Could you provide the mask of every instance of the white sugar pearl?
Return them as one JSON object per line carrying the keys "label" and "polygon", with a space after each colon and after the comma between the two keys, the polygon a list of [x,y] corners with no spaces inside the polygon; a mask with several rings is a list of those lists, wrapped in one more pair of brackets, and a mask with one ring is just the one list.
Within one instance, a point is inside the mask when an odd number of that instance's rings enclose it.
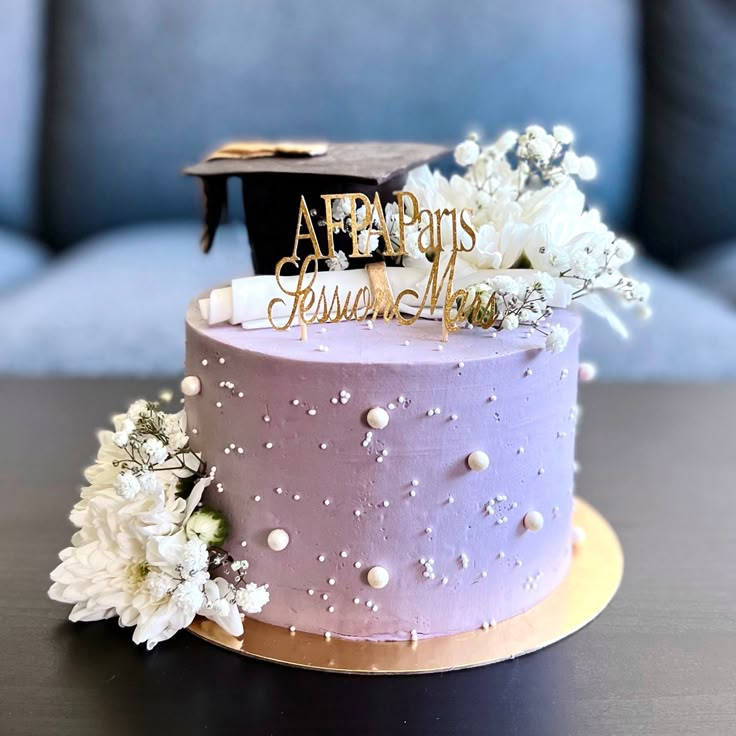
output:
{"label": "white sugar pearl", "polygon": [[544,525],[544,517],[539,511],[530,511],[524,516],[523,523],[524,526],[527,530],[536,532],[541,530]]}
{"label": "white sugar pearl", "polygon": [[288,545],[290,540],[289,535],[284,529],[273,529],[269,534],[267,539],[268,547],[274,551],[283,551]]}
{"label": "white sugar pearl", "polygon": [[340,556],[343,558],[349,557],[348,556],[348,552],[344,550],[340,552]]}
{"label": "white sugar pearl", "polygon": [[411,481],[411,485],[414,487],[416,487],[419,485],[419,481],[415,479]]}
{"label": "white sugar pearl", "polygon": [[467,456],[467,463],[470,469],[478,472],[485,471],[490,465],[488,454],[481,450],[476,450]]}
{"label": "white sugar pearl", "polygon": [[360,602],[360,598],[357,597],[353,599],[353,603],[356,605],[359,605],[361,601]]}
{"label": "white sugar pearl", "polygon": [[216,407],[218,408],[222,408],[222,402],[218,401],[215,404]]}
{"label": "white sugar pearl", "polygon": [[376,589],[382,589],[388,584],[390,576],[387,570],[383,567],[379,566],[374,566],[368,572],[367,579],[370,586]]}
{"label": "white sugar pearl", "polygon": [[589,382],[594,380],[597,374],[597,369],[595,365],[589,362],[585,362],[580,364],[578,372],[578,377],[581,382]]}
{"label": "white sugar pearl", "polygon": [[374,407],[368,411],[366,418],[368,425],[374,429],[383,429],[389,424],[390,418],[388,413],[383,407]]}
{"label": "white sugar pearl", "polygon": [[333,586],[335,585],[336,581],[334,578],[331,578],[327,581],[329,585]]}
{"label": "white sugar pearl", "polygon": [[295,633],[296,631],[296,627],[292,625],[292,626],[289,627],[289,631],[292,633]]}
{"label": "white sugar pearl", "polygon": [[189,375],[182,380],[180,385],[181,391],[185,396],[193,396],[198,395],[201,391],[201,381],[197,376]]}
{"label": "white sugar pearl", "polygon": [[359,569],[362,567],[362,563],[360,561],[356,561],[354,564],[354,568]]}
{"label": "white sugar pearl", "polygon": [[324,562],[325,560],[326,559],[324,555],[320,554],[317,559],[318,559],[319,562]]}
{"label": "white sugar pearl", "polygon": [[221,365],[225,364],[226,361],[224,357],[220,357],[218,361]]}
{"label": "white sugar pearl", "polygon": [[585,529],[581,527],[573,527],[572,536],[572,542],[574,546],[581,546],[584,542],[587,535]]}
{"label": "white sugar pearl", "polygon": [[332,634],[331,633],[330,631],[325,631],[324,634],[324,638],[328,640],[331,639]]}
{"label": "white sugar pearl", "polygon": [[205,368],[208,364],[208,360],[206,359],[202,359],[201,363]]}
{"label": "white sugar pearl", "polygon": [[307,414],[310,416],[314,416],[317,414],[317,410],[313,408],[307,411]]}

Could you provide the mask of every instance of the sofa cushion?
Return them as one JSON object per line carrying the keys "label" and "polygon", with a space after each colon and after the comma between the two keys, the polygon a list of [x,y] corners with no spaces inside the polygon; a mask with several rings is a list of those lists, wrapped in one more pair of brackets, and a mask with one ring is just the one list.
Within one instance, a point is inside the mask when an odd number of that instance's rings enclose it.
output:
{"label": "sofa cushion", "polygon": [[206,288],[250,272],[250,257],[243,226],[224,226],[217,248],[207,257],[198,252],[200,225],[193,223],[133,227],[110,232],[76,247],[27,286],[0,298],[3,327],[0,337],[0,372],[24,375],[58,374],[77,375],[145,375],[178,374],[183,364],[184,348],[184,314],[189,301]]}
{"label": "sofa cushion", "polygon": [[0,224],[16,228],[31,228],[35,214],[37,182],[36,173],[39,156],[41,95],[43,82],[41,66],[44,50],[44,0],[0,0]]}
{"label": "sofa cushion", "polygon": [[638,228],[651,254],[671,265],[682,263],[695,250],[700,251],[736,234],[736,61],[736,4],[722,0],[670,0],[666,2],[644,2],[646,87],[645,136],[642,195],[639,201]]}
{"label": "sofa cushion", "polygon": [[592,361],[598,365],[600,377],[605,380],[671,380],[694,381],[736,379],[736,311],[711,291],[706,292],[688,280],[646,259],[640,259],[634,272],[636,276],[650,283],[652,290],[651,304],[654,316],[643,322],[631,315],[627,320],[631,334],[629,340],[621,340],[595,316],[586,314],[580,358]]}
{"label": "sofa cushion", "polygon": [[39,243],[23,235],[0,228],[0,294],[9,289],[19,285],[31,276],[37,273],[48,260],[48,253]]}
{"label": "sofa cushion", "polygon": [[262,2],[181,0],[104,2],[97,0],[68,0],[50,4],[51,28],[44,187],[49,241],[66,244],[104,228],[144,220],[200,216],[195,184],[177,176],[177,171],[220,142],[235,137],[326,137],[334,139],[411,139],[452,143],[476,126],[492,134],[531,122],[568,122],[578,130],[580,148],[599,158],[601,178],[592,192],[614,221],[624,217],[633,193],[632,176],[638,120],[637,2],[633,0],[494,2],[470,0],[459,5],[440,0],[422,3],[392,0],[345,4],[342,0],[325,0],[318,5],[300,0]]}
{"label": "sofa cushion", "polygon": [[697,259],[697,263],[691,259],[684,272],[690,278],[703,287],[719,295],[728,301],[736,308],[736,238],[716,247],[705,257]]}

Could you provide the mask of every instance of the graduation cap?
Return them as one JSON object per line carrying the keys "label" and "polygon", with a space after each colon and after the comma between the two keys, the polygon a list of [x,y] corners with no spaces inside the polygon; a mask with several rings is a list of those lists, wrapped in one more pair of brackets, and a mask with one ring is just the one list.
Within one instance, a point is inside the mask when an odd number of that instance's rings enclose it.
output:
{"label": "graduation cap", "polygon": [[[402,188],[411,169],[446,155],[450,150],[440,145],[399,142],[326,143],[313,141],[306,143],[246,141],[230,143],[216,150],[199,163],[186,169],[185,174],[199,177],[203,183],[205,219],[201,243],[204,253],[209,251],[227,203],[227,180],[231,177],[241,178],[246,225],[256,274],[272,274],[279,260],[292,254],[300,201],[303,195],[310,210],[324,211],[323,194],[362,193],[372,199],[377,191],[383,203],[394,200],[393,193]],[[316,228],[320,246],[325,245],[326,228]]]}

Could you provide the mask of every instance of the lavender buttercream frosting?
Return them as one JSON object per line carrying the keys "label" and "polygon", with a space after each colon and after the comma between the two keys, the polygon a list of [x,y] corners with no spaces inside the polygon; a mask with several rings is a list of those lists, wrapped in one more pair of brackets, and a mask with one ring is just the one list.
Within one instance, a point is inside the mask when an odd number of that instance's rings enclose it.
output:
{"label": "lavender buttercream frosting", "polygon": [[[250,562],[246,580],[269,585],[270,601],[256,619],[302,631],[371,640],[396,640],[453,634],[513,617],[536,604],[562,582],[570,562],[579,328],[579,316],[571,310],[557,310],[552,320],[570,329],[570,342],[559,355],[544,351],[544,336],[519,329],[512,333],[460,330],[442,345],[440,324],[424,320],[409,328],[381,321],[372,324],[348,322],[309,328],[309,341],[300,342],[299,331],[245,330],[238,326],[207,326],[194,303],[187,313],[186,374],[200,378],[202,391],[185,399],[192,445],[217,472],[206,501],[227,514],[231,528],[228,546],[234,555]],[[289,542],[278,552],[269,545],[269,533],[285,530]],[[373,587],[368,580],[386,582],[382,588]]]}

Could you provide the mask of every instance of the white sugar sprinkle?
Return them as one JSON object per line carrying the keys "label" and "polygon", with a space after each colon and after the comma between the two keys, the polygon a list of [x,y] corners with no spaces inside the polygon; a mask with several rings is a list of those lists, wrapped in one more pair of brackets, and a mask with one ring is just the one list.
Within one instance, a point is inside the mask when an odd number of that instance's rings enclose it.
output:
{"label": "white sugar sprinkle", "polygon": [[201,364],[206,367],[208,364],[208,360],[206,359],[202,359]]}
{"label": "white sugar sprinkle", "polygon": [[314,416],[317,414],[317,410],[313,408],[307,411],[307,414],[310,416]]}
{"label": "white sugar sprinkle", "polygon": [[295,494],[293,497],[293,498],[295,501],[299,501],[301,497],[299,494]]}
{"label": "white sugar sprinkle", "polygon": [[222,402],[218,401],[215,404],[216,407],[218,408],[222,408]]}
{"label": "white sugar sprinkle", "polygon": [[270,423],[271,419],[269,415],[267,414],[263,416],[263,421],[268,423],[269,421]]}
{"label": "white sugar sprinkle", "polygon": [[291,401],[292,405],[296,406],[300,403],[298,399],[295,399]]}
{"label": "white sugar sprinkle", "polygon": [[324,562],[325,560],[325,556],[322,554],[320,554],[317,559],[318,559],[319,562]]}
{"label": "white sugar sprinkle", "polygon": [[224,357],[220,357],[218,362],[222,365],[226,362]]}
{"label": "white sugar sprinkle", "polygon": [[360,561],[356,561],[354,564],[354,568],[359,569],[362,567],[362,563]]}
{"label": "white sugar sprinkle", "polygon": [[329,499],[325,499],[323,502],[323,503],[325,506],[329,506],[330,505],[330,501]]}
{"label": "white sugar sprinkle", "polygon": [[265,448],[267,449],[271,449],[273,448],[273,444],[272,442],[268,442],[265,444]]}
{"label": "white sugar sprinkle", "polygon": [[361,511],[358,509],[357,508],[354,512],[354,516],[359,517],[361,515]]}
{"label": "white sugar sprinkle", "polygon": [[349,557],[348,556],[348,552],[344,550],[340,552],[340,556],[343,558]]}
{"label": "white sugar sprinkle", "polygon": [[325,443],[321,443],[320,445],[320,449],[325,450],[327,449],[327,444]]}

